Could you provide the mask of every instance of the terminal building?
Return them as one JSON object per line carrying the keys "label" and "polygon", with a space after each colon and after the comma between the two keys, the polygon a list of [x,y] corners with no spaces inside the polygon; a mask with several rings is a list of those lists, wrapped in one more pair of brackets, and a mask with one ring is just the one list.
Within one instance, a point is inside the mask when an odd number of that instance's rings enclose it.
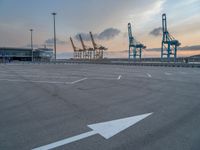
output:
{"label": "terminal building", "polygon": [[[18,48],[4,47],[0,47],[0,62],[4,62],[21,61],[32,61],[32,49],[28,48]],[[45,48],[38,48],[33,50],[33,61],[50,61],[52,59],[53,55],[53,49]]]}
{"label": "terminal building", "polygon": [[51,49],[44,47],[46,48],[39,48],[34,50],[33,53],[33,57],[34,61],[50,61],[53,57],[53,49]]}

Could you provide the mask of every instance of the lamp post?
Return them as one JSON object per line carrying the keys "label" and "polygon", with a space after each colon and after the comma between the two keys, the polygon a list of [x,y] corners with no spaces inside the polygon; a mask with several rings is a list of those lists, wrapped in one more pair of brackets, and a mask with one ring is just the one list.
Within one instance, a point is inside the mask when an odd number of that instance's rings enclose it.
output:
{"label": "lamp post", "polygon": [[32,62],[33,60],[33,36],[32,32],[33,34],[33,29],[30,29],[31,35],[31,44],[32,56]]}
{"label": "lamp post", "polygon": [[55,58],[55,62],[56,60],[56,33],[55,20],[56,13],[54,12],[51,14],[53,15],[54,25],[54,46]]}

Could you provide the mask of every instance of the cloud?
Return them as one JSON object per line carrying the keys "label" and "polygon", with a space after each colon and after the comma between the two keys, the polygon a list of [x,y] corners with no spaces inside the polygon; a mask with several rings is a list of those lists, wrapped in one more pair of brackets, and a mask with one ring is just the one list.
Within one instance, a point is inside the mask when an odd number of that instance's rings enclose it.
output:
{"label": "cloud", "polygon": [[191,50],[196,51],[200,50],[200,45],[194,45],[190,46],[187,46],[178,48],[181,50]]}
{"label": "cloud", "polygon": [[[114,28],[110,27],[112,28],[108,28],[102,31],[101,33],[97,33],[93,34],[94,38],[100,40],[109,40],[114,38],[122,32],[118,29]],[[86,41],[90,41],[91,39],[90,34],[88,33],[79,33],[75,35],[75,37],[78,41],[79,39],[80,41],[79,34],[81,34],[83,40]]]}
{"label": "cloud", "polygon": [[120,30],[118,29],[113,28],[109,28],[107,29],[106,29],[103,31],[98,35],[98,39],[103,40],[108,40],[112,39],[117,36],[120,32]]}
{"label": "cloud", "polygon": [[[75,35],[75,39],[76,39],[80,41],[79,34],[80,34],[83,40],[86,41],[90,41],[91,39],[90,34],[88,33],[79,33]],[[94,36],[95,39],[97,36],[97,34],[92,35]]]}
{"label": "cloud", "polygon": [[162,27],[157,27],[159,28],[154,28],[149,34],[154,36],[158,36],[162,35]]}
{"label": "cloud", "polygon": [[143,15],[144,15],[148,18],[149,18],[156,15],[156,14],[160,14],[160,13],[163,9],[164,5],[166,1],[167,0],[158,0],[154,2],[152,7],[146,11],[145,11]]}
{"label": "cloud", "polygon": [[[189,46],[179,47],[178,50],[185,51],[190,51],[188,50],[195,51],[200,51],[200,45],[191,45],[193,46]],[[150,49],[145,49],[148,51],[161,51],[161,48],[152,48]]]}
{"label": "cloud", "polygon": [[[45,43],[47,46],[53,46],[54,42],[54,39],[52,38],[50,38],[46,40]],[[63,45],[67,43],[66,41],[61,41],[63,40],[56,39],[56,44],[61,45]]]}

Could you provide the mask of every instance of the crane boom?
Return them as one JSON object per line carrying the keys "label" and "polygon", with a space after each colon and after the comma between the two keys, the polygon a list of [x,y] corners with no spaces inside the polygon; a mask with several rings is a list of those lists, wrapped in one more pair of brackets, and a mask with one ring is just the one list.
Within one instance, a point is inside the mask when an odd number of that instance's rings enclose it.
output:
{"label": "crane boom", "polygon": [[103,59],[104,51],[105,50],[107,50],[107,48],[103,46],[99,45],[96,44],[94,40],[94,38],[92,32],[90,32],[90,35],[91,39],[94,49],[94,58]]}
{"label": "crane boom", "polygon": [[94,49],[97,49],[97,44],[95,43],[94,38],[92,32],[90,32],[90,35]]}
{"label": "crane boom", "polygon": [[81,34],[79,34],[79,37],[84,51],[85,49],[86,51],[86,47],[83,41]]}
{"label": "crane boom", "polygon": [[70,36],[70,40],[74,51],[76,51],[77,50],[71,37]]}

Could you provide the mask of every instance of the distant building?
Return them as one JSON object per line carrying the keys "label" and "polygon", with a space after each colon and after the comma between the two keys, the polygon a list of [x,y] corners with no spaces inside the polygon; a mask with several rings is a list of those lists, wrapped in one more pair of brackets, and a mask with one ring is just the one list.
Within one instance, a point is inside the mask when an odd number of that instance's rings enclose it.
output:
{"label": "distant building", "polygon": [[26,48],[15,48],[5,47],[1,47],[0,50],[0,60],[1,62],[6,61],[6,62],[11,61],[31,61],[32,57],[32,49]]}
{"label": "distant building", "polygon": [[[4,62],[19,61],[32,61],[32,49],[28,48],[18,48],[4,47],[0,47],[0,62]],[[53,49],[43,48],[37,48],[39,49],[35,49],[33,52],[34,61],[50,61],[53,55]]]}
{"label": "distant building", "polygon": [[45,48],[39,48],[37,49],[36,49],[33,51],[34,61],[50,61],[52,59],[53,55],[53,49]]}

